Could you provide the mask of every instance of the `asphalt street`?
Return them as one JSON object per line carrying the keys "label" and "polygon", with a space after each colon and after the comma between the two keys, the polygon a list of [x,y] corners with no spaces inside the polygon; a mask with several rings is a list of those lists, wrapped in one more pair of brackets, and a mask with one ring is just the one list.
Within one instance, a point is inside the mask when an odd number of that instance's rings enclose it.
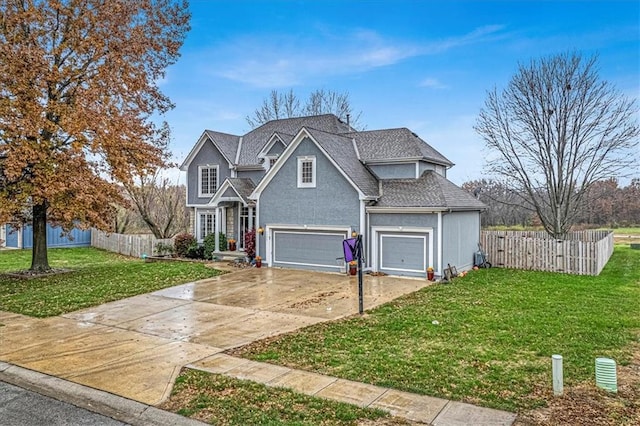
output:
{"label": "asphalt street", "polygon": [[40,394],[0,381],[0,426],[60,426],[81,425],[102,426],[121,426],[126,424],[110,418]]}

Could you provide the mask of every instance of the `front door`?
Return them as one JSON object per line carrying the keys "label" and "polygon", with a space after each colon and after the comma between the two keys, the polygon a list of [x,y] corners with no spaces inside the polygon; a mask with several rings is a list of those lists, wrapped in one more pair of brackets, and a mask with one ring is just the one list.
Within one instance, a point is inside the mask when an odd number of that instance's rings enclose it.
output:
{"label": "front door", "polygon": [[245,245],[245,235],[249,229],[250,224],[255,224],[255,209],[251,209],[252,217],[251,222],[249,219],[249,208],[245,206],[241,206],[240,209],[239,226],[239,230],[238,247],[244,251]]}

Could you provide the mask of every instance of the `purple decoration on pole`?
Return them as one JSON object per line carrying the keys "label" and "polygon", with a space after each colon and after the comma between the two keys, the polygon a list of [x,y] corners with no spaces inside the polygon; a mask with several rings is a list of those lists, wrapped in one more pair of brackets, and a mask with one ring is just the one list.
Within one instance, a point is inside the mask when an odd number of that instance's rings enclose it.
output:
{"label": "purple decoration on pole", "polygon": [[343,247],[345,262],[350,262],[354,260],[355,258],[356,249],[357,243],[357,239],[355,238],[349,238],[351,239],[347,239],[343,240]]}

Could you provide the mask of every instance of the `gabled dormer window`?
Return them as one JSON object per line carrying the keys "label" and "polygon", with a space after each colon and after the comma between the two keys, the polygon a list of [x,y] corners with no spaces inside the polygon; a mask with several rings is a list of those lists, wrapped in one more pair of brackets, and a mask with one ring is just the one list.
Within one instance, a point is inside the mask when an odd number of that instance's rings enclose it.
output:
{"label": "gabled dormer window", "polygon": [[297,184],[298,188],[316,188],[316,160],[315,156],[306,156],[304,157],[297,157]]}
{"label": "gabled dormer window", "polygon": [[214,195],[218,188],[218,165],[212,166],[206,165],[208,166],[198,166],[198,189],[199,197],[208,197]]}

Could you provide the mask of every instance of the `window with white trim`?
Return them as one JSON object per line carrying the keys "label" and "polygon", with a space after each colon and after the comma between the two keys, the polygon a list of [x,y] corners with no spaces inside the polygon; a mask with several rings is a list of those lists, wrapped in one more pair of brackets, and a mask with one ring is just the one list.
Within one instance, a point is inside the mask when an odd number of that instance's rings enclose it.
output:
{"label": "window with white trim", "polygon": [[214,166],[198,166],[198,179],[199,197],[208,197],[214,195],[218,188],[218,165]]}
{"label": "window with white trim", "polygon": [[316,160],[315,156],[306,156],[304,157],[298,157],[297,162],[297,186],[300,188],[316,188]]}
{"label": "window with white trim", "polygon": [[198,239],[199,241],[203,240],[209,234],[214,233],[215,223],[215,212],[200,212],[199,215],[199,228]]}

